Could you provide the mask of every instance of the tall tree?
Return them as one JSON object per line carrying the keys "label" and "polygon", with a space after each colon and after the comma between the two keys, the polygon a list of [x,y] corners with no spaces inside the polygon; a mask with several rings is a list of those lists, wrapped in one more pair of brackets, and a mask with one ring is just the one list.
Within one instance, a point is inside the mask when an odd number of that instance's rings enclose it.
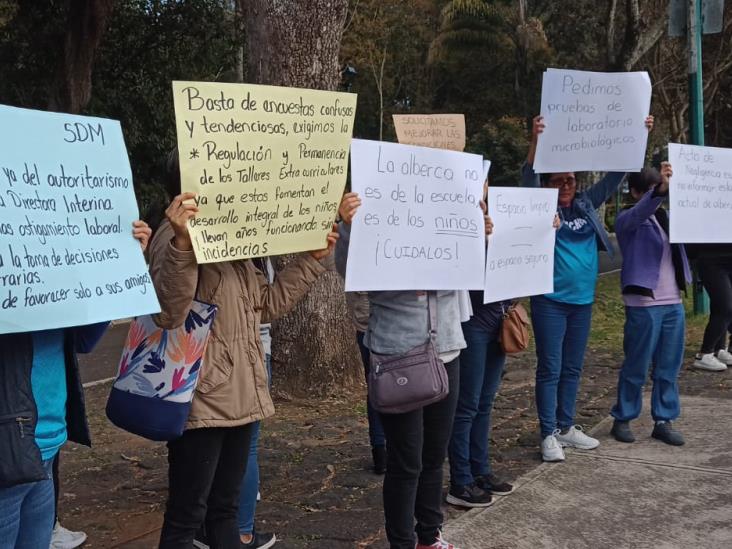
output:
{"label": "tall tree", "polygon": [[[347,12],[347,0],[251,0],[246,3],[245,25],[247,43],[248,79],[254,83],[328,90],[335,90],[340,83],[339,50]],[[338,274],[331,270],[320,278],[303,301],[287,316],[275,323],[273,333],[274,378],[279,387],[289,391],[325,394],[356,385],[361,378],[360,367],[353,329],[347,313],[343,284]],[[278,269],[293,260],[294,256],[279,258]]]}
{"label": "tall tree", "polygon": [[67,28],[63,46],[63,54],[57,70],[55,82],[52,87],[48,105],[50,110],[78,113],[88,104],[91,98],[92,82],[92,72],[95,56],[113,9],[114,0],[68,0]]}

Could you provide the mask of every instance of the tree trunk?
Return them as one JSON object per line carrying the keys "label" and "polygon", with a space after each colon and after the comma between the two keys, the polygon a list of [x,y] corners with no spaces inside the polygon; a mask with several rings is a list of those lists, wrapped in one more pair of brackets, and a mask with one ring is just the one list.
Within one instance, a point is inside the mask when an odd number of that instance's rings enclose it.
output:
{"label": "tree trunk", "polygon": [[78,114],[85,108],[91,98],[92,82],[92,71],[96,52],[99,46],[113,8],[114,0],[69,0],[69,5],[66,34],[64,40],[63,53],[50,94],[48,106],[50,110]]}
{"label": "tree trunk", "polygon": [[[341,39],[347,13],[347,0],[249,0],[246,4],[246,37],[248,45],[248,80],[255,83],[316,89],[335,90],[340,82],[339,55]],[[352,324],[347,313],[343,282],[335,270],[330,270],[315,283],[306,298],[288,315],[273,325],[273,377],[277,388],[293,393],[324,394],[338,392],[362,383],[363,376]],[[278,270],[293,260],[294,256],[284,256],[277,261]]]}

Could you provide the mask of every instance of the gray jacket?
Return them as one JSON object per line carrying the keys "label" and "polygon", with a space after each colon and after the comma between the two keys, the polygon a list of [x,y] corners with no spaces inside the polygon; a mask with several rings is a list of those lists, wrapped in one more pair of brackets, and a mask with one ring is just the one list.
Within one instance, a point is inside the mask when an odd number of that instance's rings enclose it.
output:
{"label": "gray jacket", "polygon": [[[429,337],[427,298],[426,292],[411,291],[394,291],[368,292],[370,311],[368,326],[363,343],[374,353],[387,355],[400,354],[426,342]],[[466,347],[461,327],[458,295],[456,291],[437,291],[437,349],[440,355],[460,350]],[[350,226],[342,223],[338,226],[340,235],[335,252],[335,261],[338,272],[345,277],[350,236]]]}

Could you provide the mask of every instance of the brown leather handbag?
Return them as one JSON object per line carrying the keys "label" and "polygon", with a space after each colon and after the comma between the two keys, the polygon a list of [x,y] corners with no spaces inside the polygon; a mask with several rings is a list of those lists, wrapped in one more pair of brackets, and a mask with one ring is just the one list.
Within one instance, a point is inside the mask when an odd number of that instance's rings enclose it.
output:
{"label": "brown leather handbag", "polygon": [[505,354],[514,354],[519,353],[527,349],[530,341],[529,328],[529,315],[525,308],[520,303],[516,302],[507,308],[503,306],[503,318],[499,338],[499,342]]}

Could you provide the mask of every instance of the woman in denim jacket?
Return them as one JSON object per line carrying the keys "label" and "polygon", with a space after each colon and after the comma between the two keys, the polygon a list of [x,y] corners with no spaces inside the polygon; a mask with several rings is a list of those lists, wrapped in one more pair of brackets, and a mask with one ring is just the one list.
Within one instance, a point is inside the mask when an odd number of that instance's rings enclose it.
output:
{"label": "woman in denim jacket", "polygon": [[[600,442],[586,435],[574,422],[576,399],[591,323],[592,308],[598,271],[598,248],[606,251],[612,256],[614,251],[597,209],[613,195],[625,177],[625,173],[611,172],[586,191],[578,192],[574,172],[536,175],[532,167],[539,135],[545,127],[542,116],[538,116],[533,120],[532,139],[527,161],[522,170],[522,185],[532,187],[545,186],[558,189],[558,213],[562,221],[556,238],[553,294],[531,297],[532,322],[535,336],[537,360],[536,387],[536,398],[542,441],[541,446],[542,458],[546,461],[561,461],[565,459],[563,447],[594,449]],[[653,118],[649,116],[645,122],[647,129],[652,129]]]}

